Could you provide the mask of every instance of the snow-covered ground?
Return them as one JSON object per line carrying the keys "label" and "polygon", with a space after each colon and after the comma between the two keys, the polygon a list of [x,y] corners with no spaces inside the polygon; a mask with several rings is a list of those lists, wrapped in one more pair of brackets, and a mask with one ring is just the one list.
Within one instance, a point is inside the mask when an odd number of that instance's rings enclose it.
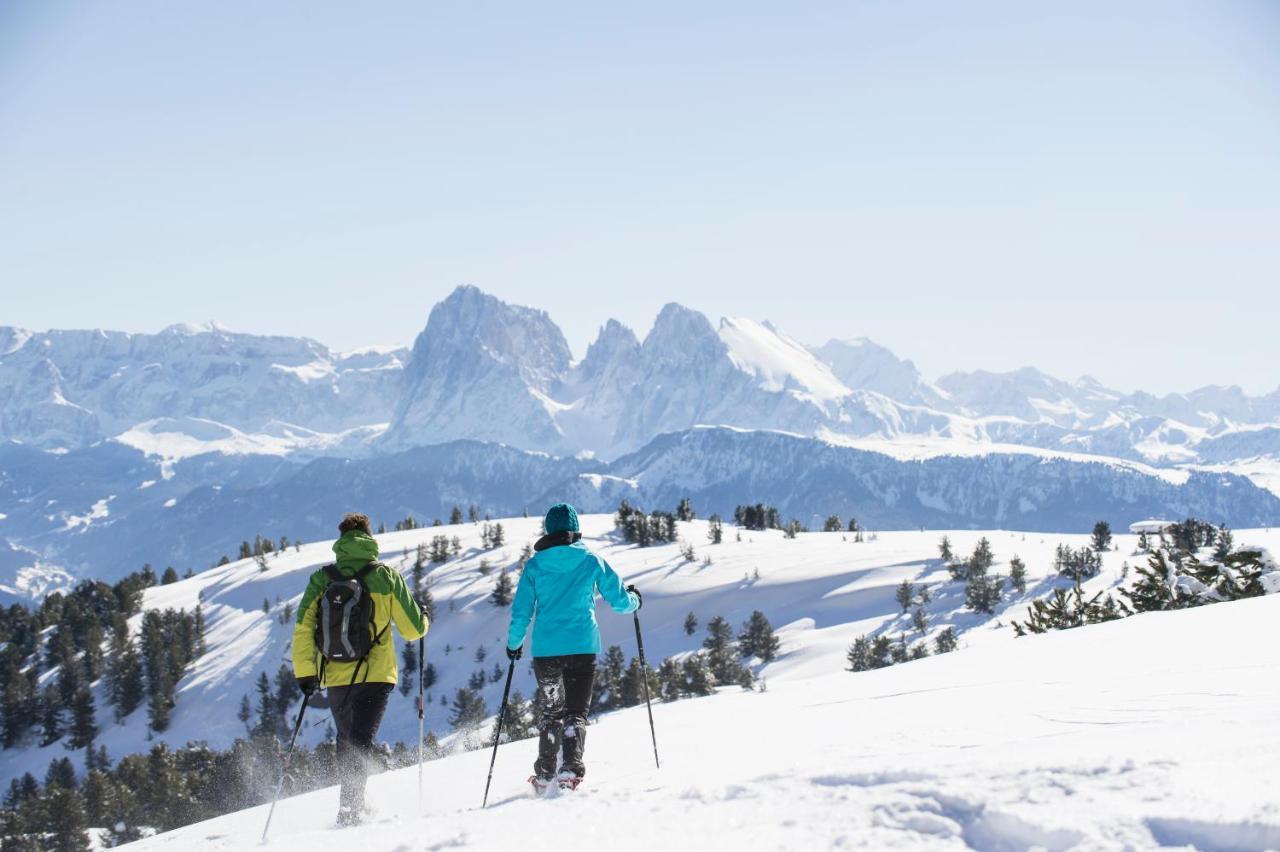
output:
{"label": "snow-covered ground", "polygon": [[[416,769],[373,780],[381,820],[356,837],[371,850],[448,848],[560,848],[585,839],[631,849],[666,843],[682,848],[974,847],[984,849],[1150,847],[1157,842],[1217,849],[1280,847],[1280,817],[1269,782],[1280,759],[1280,648],[1272,641],[1280,597],[1137,618],[1052,636],[1015,640],[1009,623],[1061,581],[1052,574],[1053,551],[1060,542],[1083,548],[1088,536],[1000,531],[905,531],[868,533],[863,543],[846,533],[753,532],[725,526],[723,544],[708,544],[705,520],[677,525],[697,557],[686,562],[679,543],[640,549],[619,541],[609,515],[583,515],[585,539],[646,594],[642,620],[650,663],[700,648],[707,620],[720,614],[737,627],[757,608],[769,616],[783,644],[779,659],[756,670],[768,691],[747,694],[734,686],[713,697],[654,707],[664,768],[653,770],[644,708],[602,715],[590,732],[588,785],[572,801],[534,802],[521,798],[532,760],[532,741],[502,747],[489,812],[477,813],[487,756],[465,752],[428,764],[423,811],[416,806]],[[205,607],[208,649],[180,682],[169,731],[148,735],[145,708],[115,724],[98,683],[99,743],[116,759],[163,741],[176,747],[195,740],[223,748],[246,732],[235,713],[261,671],[273,675],[288,658],[293,625],[282,618],[298,600],[310,572],[331,558],[327,540],[268,557],[266,571],[247,559],[146,591],[145,607]],[[437,612],[426,651],[440,677],[429,696],[427,726],[445,738],[451,697],[475,671],[501,667],[508,610],[488,602],[498,571],[512,568],[540,530],[540,518],[502,519],[507,544],[482,551],[479,523],[381,534],[383,560],[409,574],[415,547],[437,535],[460,538],[461,556],[427,568]],[[860,634],[917,634],[893,597],[902,580],[930,587],[928,639],[950,626],[959,634],[959,651],[866,674],[845,672],[847,646]],[[1028,564],[1028,593],[1007,595],[992,617],[972,613],[937,554],[944,533],[960,558],[988,536],[1002,575],[1015,554]],[[264,813],[256,811],[154,838],[140,849],[238,849],[255,843]],[[277,817],[275,849],[299,848],[331,825],[336,795],[331,789],[283,803]],[[0,783],[70,753],[57,743],[0,751]],[[379,736],[388,743],[417,741],[413,696],[395,691]],[[1117,586],[1126,564],[1142,564],[1134,536],[1119,535],[1090,591]],[[634,654],[632,620],[600,607],[603,640]],[[1280,552],[1280,530],[1236,530],[1236,544]],[[327,735],[324,713],[314,713],[301,739],[313,746]],[[529,697],[534,685],[527,662],[518,665],[515,687]],[[489,680],[481,694],[495,713],[503,685]],[[692,637],[681,628],[690,611],[700,623]]]}
{"label": "snow-covered ground", "polygon": [[[479,809],[489,754],[474,751],[426,764],[420,805],[416,767],[373,778],[369,789],[378,811],[372,824],[334,836],[335,789],[322,790],[280,803],[267,848],[295,850],[338,842],[368,850],[509,849],[944,849],[1027,850],[1188,848],[1228,850],[1280,849],[1280,810],[1274,793],[1280,757],[1280,648],[1272,639],[1280,611],[1280,596],[1177,612],[1152,614],[1074,631],[964,648],[955,653],[858,675],[839,671],[834,655],[796,647],[794,633],[765,693],[736,690],[653,708],[664,765],[654,768],[644,707],[606,715],[590,730],[587,783],[579,792],[550,801],[533,800],[524,789],[536,742],[526,741],[501,747],[488,809]],[[262,806],[155,837],[128,848],[140,850],[229,850],[256,847],[267,813]],[[822,656],[827,663],[805,672],[795,657]]]}

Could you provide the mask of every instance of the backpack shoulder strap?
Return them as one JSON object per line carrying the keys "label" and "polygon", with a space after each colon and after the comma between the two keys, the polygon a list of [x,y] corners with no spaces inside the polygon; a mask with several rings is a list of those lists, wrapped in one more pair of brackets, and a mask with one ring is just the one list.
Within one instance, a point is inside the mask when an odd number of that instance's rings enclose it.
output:
{"label": "backpack shoulder strap", "polygon": [[330,583],[346,581],[346,579],[338,569],[336,563],[333,563],[322,566],[322,570],[328,578]]}
{"label": "backpack shoulder strap", "polygon": [[378,568],[382,567],[382,563],[375,561],[371,561],[358,570],[354,577],[362,583],[368,575]]}

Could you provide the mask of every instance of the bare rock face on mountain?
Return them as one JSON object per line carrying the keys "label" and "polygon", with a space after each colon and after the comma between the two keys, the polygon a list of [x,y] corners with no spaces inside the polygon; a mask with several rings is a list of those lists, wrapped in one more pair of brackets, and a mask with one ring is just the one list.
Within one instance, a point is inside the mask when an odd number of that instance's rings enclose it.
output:
{"label": "bare rock face on mountain", "polygon": [[438,443],[461,438],[506,443],[525,449],[569,451],[555,418],[559,406],[550,395],[570,367],[570,351],[562,333],[545,312],[507,304],[472,287],[460,287],[432,310],[426,328],[417,338],[404,373],[400,401],[382,446],[391,449]]}

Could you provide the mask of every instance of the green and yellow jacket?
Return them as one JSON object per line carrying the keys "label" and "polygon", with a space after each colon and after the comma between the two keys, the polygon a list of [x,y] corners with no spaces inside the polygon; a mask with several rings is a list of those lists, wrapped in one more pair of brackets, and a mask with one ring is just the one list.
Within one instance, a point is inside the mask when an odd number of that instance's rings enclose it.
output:
{"label": "green and yellow jacket", "polygon": [[[350,685],[357,665],[361,665],[358,682],[398,683],[397,657],[391,632],[385,628],[393,621],[398,631],[407,642],[425,636],[429,625],[400,574],[387,566],[380,564],[364,578],[374,605],[374,636],[381,636],[370,652],[364,664],[331,662],[325,663],[322,687]],[[317,676],[320,668],[320,659],[315,637],[319,599],[330,582],[324,570],[317,570],[311,576],[300,603],[294,629],[292,652],[295,677]],[[379,550],[376,540],[361,530],[345,532],[333,545],[338,570],[346,576],[353,576],[368,563],[377,559]]]}

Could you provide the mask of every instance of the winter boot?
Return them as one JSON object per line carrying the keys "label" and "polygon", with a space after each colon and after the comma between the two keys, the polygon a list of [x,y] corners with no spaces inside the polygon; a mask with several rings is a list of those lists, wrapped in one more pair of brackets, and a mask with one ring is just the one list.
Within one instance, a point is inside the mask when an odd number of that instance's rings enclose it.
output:
{"label": "winter boot", "polygon": [[576,790],[583,780],[581,776],[567,769],[562,769],[557,776],[556,781],[561,791],[571,791]]}

